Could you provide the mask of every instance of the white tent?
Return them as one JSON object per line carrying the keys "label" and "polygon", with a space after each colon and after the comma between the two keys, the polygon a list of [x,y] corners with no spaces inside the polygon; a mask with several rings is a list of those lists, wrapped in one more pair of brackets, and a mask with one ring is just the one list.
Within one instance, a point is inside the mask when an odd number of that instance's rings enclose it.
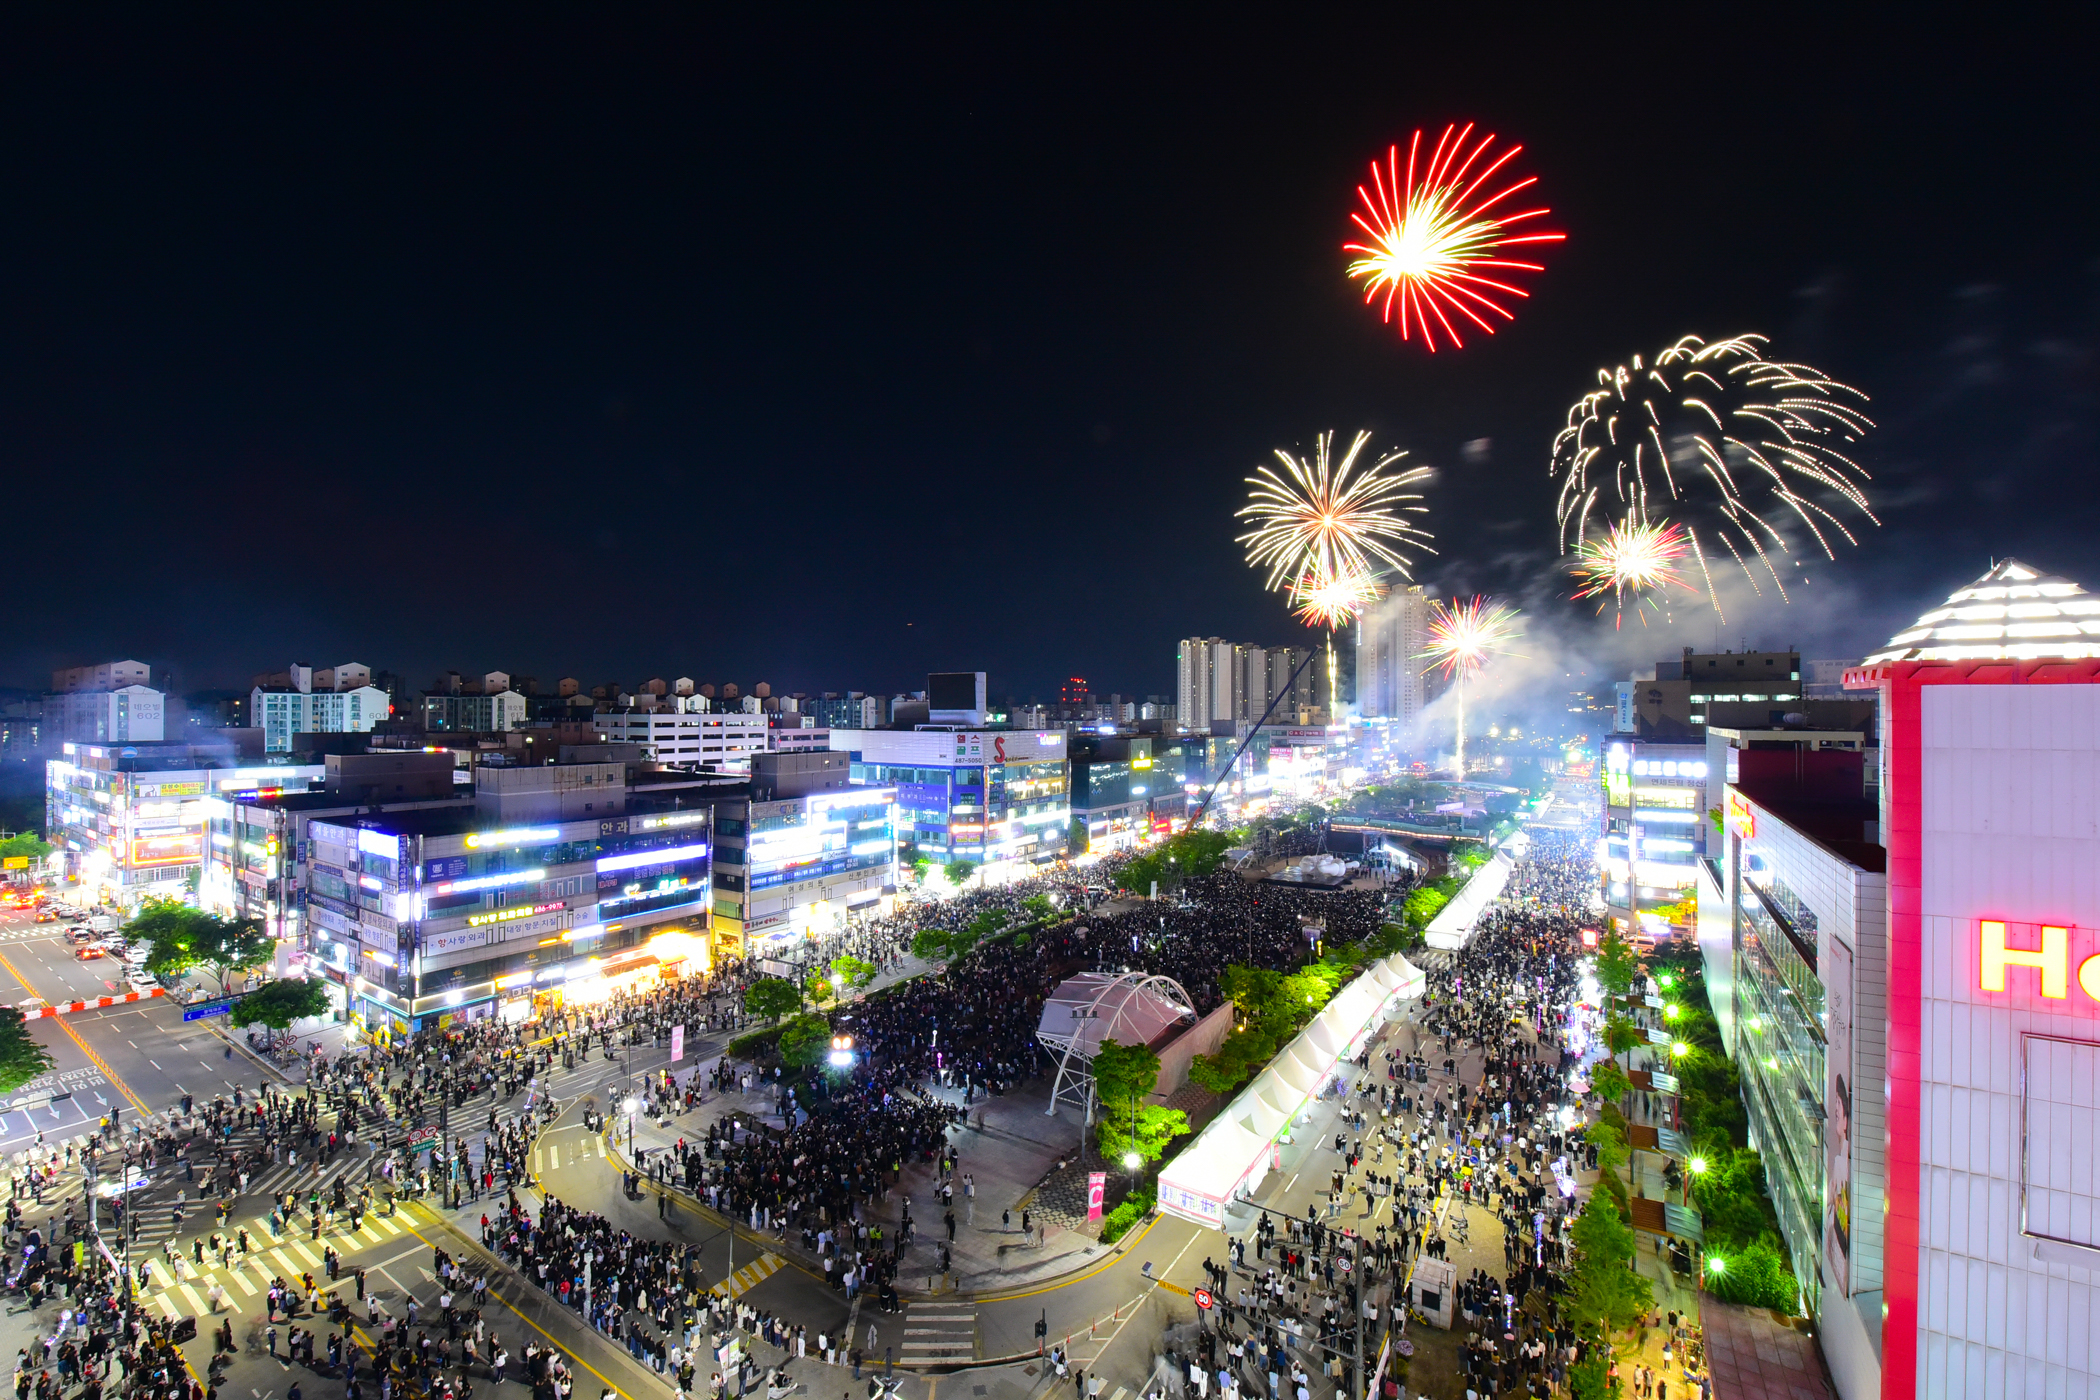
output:
{"label": "white tent", "polygon": [[1371,966],[1341,989],[1315,1017],[1160,1174],[1158,1199],[1162,1210],[1203,1225],[1222,1229],[1224,1211],[1234,1191],[1256,1184],[1268,1169],[1272,1144],[1287,1131],[1293,1119],[1398,996],[1420,996],[1425,976],[1397,954]]}
{"label": "white tent", "polygon": [[1496,851],[1459,892],[1432,920],[1424,934],[1429,947],[1450,950],[1462,949],[1469,940],[1479,918],[1501,893],[1514,870],[1514,861],[1506,852]]}

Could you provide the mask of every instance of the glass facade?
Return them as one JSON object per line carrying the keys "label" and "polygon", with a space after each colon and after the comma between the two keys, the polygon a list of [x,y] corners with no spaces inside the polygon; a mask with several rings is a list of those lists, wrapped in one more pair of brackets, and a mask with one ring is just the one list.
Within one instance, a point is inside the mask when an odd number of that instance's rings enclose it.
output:
{"label": "glass facade", "polygon": [[962,858],[983,861],[1059,854],[1065,849],[1070,812],[1064,760],[935,766],[854,762],[850,770],[854,785],[893,786],[897,789],[899,838],[907,834],[923,854],[938,860]]}
{"label": "glass facade", "polygon": [[1731,840],[1735,1011],[1738,1029],[1737,1056],[1745,1104],[1765,1170],[1768,1187],[1796,1274],[1814,1299],[1824,1202],[1826,1058],[1828,1040],[1824,988],[1817,969],[1817,920],[1805,903],[1770,869],[1751,841]]}

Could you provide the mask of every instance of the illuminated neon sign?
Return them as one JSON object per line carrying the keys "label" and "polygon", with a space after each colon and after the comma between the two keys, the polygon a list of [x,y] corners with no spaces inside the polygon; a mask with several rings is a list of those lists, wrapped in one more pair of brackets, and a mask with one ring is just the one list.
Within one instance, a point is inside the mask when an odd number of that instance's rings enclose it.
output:
{"label": "illuminated neon sign", "polygon": [[[1978,924],[1979,966],[1979,987],[1986,992],[2001,993],[2007,990],[2007,970],[2015,966],[2035,969],[2041,996],[2050,999],[2068,998],[2069,968],[2069,927],[2046,925],[2038,926],[2038,948],[2009,947],[2007,922],[1981,919]],[[2082,960],[2076,975],[2081,988],[2089,996],[2100,1002],[2100,954]]]}
{"label": "illuminated neon sign", "polygon": [[1755,815],[1753,806],[1739,793],[1730,788],[1727,793],[1726,821],[1730,829],[1744,839],[1755,838]]}
{"label": "illuminated neon sign", "polygon": [[485,849],[537,842],[550,842],[559,840],[561,835],[560,827],[529,827],[502,830],[484,833],[471,833],[466,836],[465,845],[470,849]]}
{"label": "illuminated neon sign", "polygon": [[535,905],[520,905],[469,916],[467,921],[470,927],[524,918],[535,915],[563,909],[566,904],[562,901]]}
{"label": "illuminated neon sign", "polygon": [[530,870],[500,873],[443,882],[432,887],[431,894],[437,896],[469,892],[538,881],[545,878],[546,873],[543,867]]}
{"label": "illuminated neon sign", "polygon": [[600,873],[680,861],[706,855],[709,849],[707,844],[700,843],[673,847],[630,852],[598,859],[595,864],[596,871]]}

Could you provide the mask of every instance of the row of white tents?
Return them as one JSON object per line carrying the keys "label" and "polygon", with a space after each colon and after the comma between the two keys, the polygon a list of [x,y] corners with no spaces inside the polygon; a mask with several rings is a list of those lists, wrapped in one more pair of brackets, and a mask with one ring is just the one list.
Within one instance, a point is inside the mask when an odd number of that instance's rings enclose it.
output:
{"label": "row of white tents", "polygon": [[1469,942],[1480,918],[1502,893],[1529,844],[1529,835],[1520,829],[1510,834],[1451,900],[1434,917],[1424,931],[1428,947],[1446,950],[1460,950]]}
{"label": "row of white tents", "polygon": [[1301,1109],[1325,1087],[1344,1058],[1360,1049],[1365,1037],[1397,1002],[1421,996],[1427,978],[1402,955],[1396,954],[1369,967],[1341,989],[1315,1017],[1160,1174],[1158,1199],[1161,1210],[1212,1228],[1222,1228],[1227,1205],[1238,1190],[1253,1191],[1276,1163],[1275,1145],[1290,1130]]}

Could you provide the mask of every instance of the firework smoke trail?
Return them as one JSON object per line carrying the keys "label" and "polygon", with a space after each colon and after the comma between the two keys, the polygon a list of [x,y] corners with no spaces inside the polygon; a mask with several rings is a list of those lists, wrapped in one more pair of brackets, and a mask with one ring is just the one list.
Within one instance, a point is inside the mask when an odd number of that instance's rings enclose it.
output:
{"label": "firework smoke trail", "polygon": [[1788,596],[1780,565],[1800,566],[1782,527],[1802,526],[1827,558],[1835,558],[1832,535],[1858,544],[1839,512],[1854,511],[1878,525],[1863,487],[1870,476],[1847,452],[1874,425],[1857,407],[1867,396],[1811,367],[1765,359],[1762,336],[1746,335],[1710,343],[1688,335],[1645,364],[1641,358],[1597,372],[1601,387],[1575,403],[1554,443],[1549,473],[1561,477],[1558,517],[1564,554],[1582,546],[1600,509],[1642,526],[1655,525],[1665,513],[1678,518],[1717,612],[1721,609],[1711,570],[1725,550],[1761,595],[1757,570],[1760,565],[1785,601]]}
{"label": "firework smoke trail", "polygon": [[1612,525],[1604,537],[1579,541],[1571,570],[1581,585],[1572,596],[1577,599],[1599,597],[1598,614],[1604,610],[1603,594],[1610,593],[1615,610],[1615,628],[1622,626],[1624,605],[1631,594],[1643,626],[1648,603],[1666,604],[1668,587],[1692,588],[1676,566],[1689,552],[1688,534],[1681,526],[1666,523],[1640,524],[1630,520]]}
{"label": "firework smoke trail", "polygon": [[[1515,319],[1497,296],[1523,298],[1529,294],[1502,278],[1518,272],[1543,272],[1543,265],[1496,256],[1514,246],[1564,241],[1565,233],[1512,231],[1550,212],[1544,208],[1505,211],[1499,207],[1537,182],[1533,176],[1487,189],[1523,148],[1515,145],[1490,160],[1491,134],[1467,151],[1474,127],[1448,126],[1425,162],[1421,157],[1422,131],[1413,134],[1403,179],[1395,143],[1383,169],[1373,160],[1370,186],[1357,187],[1364,209],[1350,218],[1370,241],[1345,243],[1343,251],[1359,254],[1346,268],[1349,278],[1364,280],[1367,305],[1383,297],[1382,318],[1391,324],[1397,308],[1400,337],[1405,340],[1418,328],[1429,351],[1436,351],[1435,326],[1457,347],[1463,348],[1453,314],[1491,335],[1495,328],[1482,313]],[[1481,269],[1494,269],[1497,277],[1481,276]]]}
{"label": "firework smoke trail", "polygon": [[1478,674],[1491,656],[1509,654],[1519,631],[1517,610],[1478,595],[1468,601],[1432,602],[1428,628],[1430,643],[1421,656],[1455,683],[1457,694],[1457,774],[1461,781],[1465,775],[1464,683],[1469,675]]}
{"label": "firework smoke trail", "polygon": [[1320,580],[1375,576],[1384,565],[1411,579],[1412,558],[1401,551],[1415,547],[1429,552],[1430,533],[1403,517],[1426,514],[1420,494],[1407,489],[1428,479],[1429,468],[1390,471],[1406,454],[1393,451],[1362,470],[1356,465],[1371,435],[1360,431],[1338,463],[1332,457],[1333,433],[1320,434],[1310,460],[1276,449],[1283,471],[1264,464],[1246,482],[1255,489],[1236,517],[1254,519],[1256,527],[1236,539],[1246,547],[1248,564],[1269,569],[1265,587],[1272,590],[1288,580],[1296,593],[1298,581],[1309,577]]}

